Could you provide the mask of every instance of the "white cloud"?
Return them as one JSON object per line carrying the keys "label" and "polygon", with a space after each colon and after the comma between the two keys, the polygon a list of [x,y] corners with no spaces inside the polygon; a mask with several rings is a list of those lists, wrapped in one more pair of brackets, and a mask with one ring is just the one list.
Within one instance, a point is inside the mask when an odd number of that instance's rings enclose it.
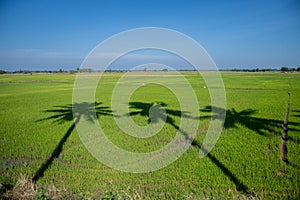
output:
{"label": "white cloud", "polygon": [[42,49],[38,49],[30,48],[28,49],[16,49],[16,52],[23,53],[29,53],[27,54],[34,53],[38,53],[44,51]]}

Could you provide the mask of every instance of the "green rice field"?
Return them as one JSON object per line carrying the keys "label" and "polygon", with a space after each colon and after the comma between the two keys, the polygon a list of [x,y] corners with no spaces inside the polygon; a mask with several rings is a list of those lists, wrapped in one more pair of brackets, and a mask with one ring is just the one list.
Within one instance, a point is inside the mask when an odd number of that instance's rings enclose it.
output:
{"label": "green rice field", "polygon": [[[199,130],[190,148],[177,160],[165,168],[147,173],[129,173],[110,168],[95,159],[84,146],[76,130],[72,114],[72,94],[76,74],[8,74],[0,76],[0,170],[1,196],[5,197],[6,193],[24,176],[35,183],[35,199],[51,199],[50,188],[56,188],[54,194],[67,199],[258,199],[300,199],[300,73],[260,72],[221,72],[226,92],[227,102],[226,118],[221,136],[212,151],[205,158],[199,159],[199,150],[207,129],[206,125],[217,113],[211,113],[210,95],[201,76],[195,72],[182,72],[193,88],[199,103],[200,118]],[[170,90],[158,84],[146,84],[136,90],[130,98],[129,107],[130,115],[137,125],[146,126],[149,122],[149,109],[157,101],[166,109],[167,122],[156,136],[142,139],[127,135],[117,125],[114,118],[117,111],[111,108],[111,98],[114,87],[124,73],[104,73],[99,84],[95,95],[97,119],[106,135],[116,146],[132,152],[149,152],[162,148],[172,140],[179,128],[181,117],[181,112],[178,100]],[[288,165],[281,160],[281,138],[288,99],[288,93],[291,93],[289,117]],[[165,80],[177,78],[166,71]]]}

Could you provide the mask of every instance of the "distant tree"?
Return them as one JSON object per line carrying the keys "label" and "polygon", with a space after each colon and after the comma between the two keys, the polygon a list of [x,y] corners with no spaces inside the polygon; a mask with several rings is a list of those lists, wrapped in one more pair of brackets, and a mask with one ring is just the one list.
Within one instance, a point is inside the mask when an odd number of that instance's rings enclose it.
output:
{"label": "distant tree", "polygon": [[281,67],[281,71],[289,71],[289,68],[287,67]]}
{"label": "distant tree", "polygon": [[297,71],[300,71],[300,67],[299,68],[298,66]]}
{"label": "distant tree", "polygon": [[165,68],[161,71],[167,72],[168,70],[169,69]]}
{"label": "distant tree", "polygon": [[59,72],[62,73],[63,71],[63,69],[59,69]]}

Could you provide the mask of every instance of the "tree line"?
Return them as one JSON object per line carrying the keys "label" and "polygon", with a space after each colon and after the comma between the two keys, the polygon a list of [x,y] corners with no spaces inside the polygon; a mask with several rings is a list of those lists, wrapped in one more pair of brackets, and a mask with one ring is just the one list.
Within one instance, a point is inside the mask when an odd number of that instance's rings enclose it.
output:
{"label": "tree line", "polygon": [[296,71],[300,71],[300,67],[296,68],[280,67],[282,68],[280,70],[284,72],[289,72],[287,71],[291,72]]}
{"label": "tree line", "polygon": [[[22,70],[10,71],[0,70],[0,74],[15,74],[20,73],[24,74],[41,73],[71,73],[71,74],[79,72],[96,72],[95,70],[88,68],[84,68],[82,69],[78,68],[75,70],[65,70],[61,69],[57,70]],[[222,69],[219,71],[228,71],[247,72],[268,72],[272,71],[291,72],[300,72],[300,67],[294,68],[293,66],[292,68],[286,67],[281,67],[280,69],[262,68],[263,69],[258,68],[252,69],[244,69],[240,68],[226,69]],[[105,72],[118,72],[131,71],[129,70],[117,70],[107,69],[109,70],[105,70]],[[194,70],[178,70],[181,71],[196,71]],[[162,71],[168,71],[167,69],[163,69]]]}

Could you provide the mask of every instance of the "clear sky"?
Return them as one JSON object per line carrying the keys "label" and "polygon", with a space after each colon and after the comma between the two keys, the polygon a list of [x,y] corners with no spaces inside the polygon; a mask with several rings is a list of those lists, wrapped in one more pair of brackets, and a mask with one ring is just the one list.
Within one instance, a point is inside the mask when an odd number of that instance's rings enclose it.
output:
{"label": "clear sky", "polygon": [[282,66],[295,67],[300,66],[300,0],[251,0],[223,1],[209,0],[205,1],[199,0],[192,1],[160,0],[125,0],[121,1],[109,0],[101,0],[97,1],[85,0],[80,1],[72,0],[28,0],[24,1],[8,0],[0,0],[0,70],[42,70],[46,69],[55,70],[62,68],[67,70],[79,67],[84,58],[97,44],[111,36],[125,30],[142,27],[162,27],[176,30],[193,38],[207,50],[219,68],[278,68]]}

